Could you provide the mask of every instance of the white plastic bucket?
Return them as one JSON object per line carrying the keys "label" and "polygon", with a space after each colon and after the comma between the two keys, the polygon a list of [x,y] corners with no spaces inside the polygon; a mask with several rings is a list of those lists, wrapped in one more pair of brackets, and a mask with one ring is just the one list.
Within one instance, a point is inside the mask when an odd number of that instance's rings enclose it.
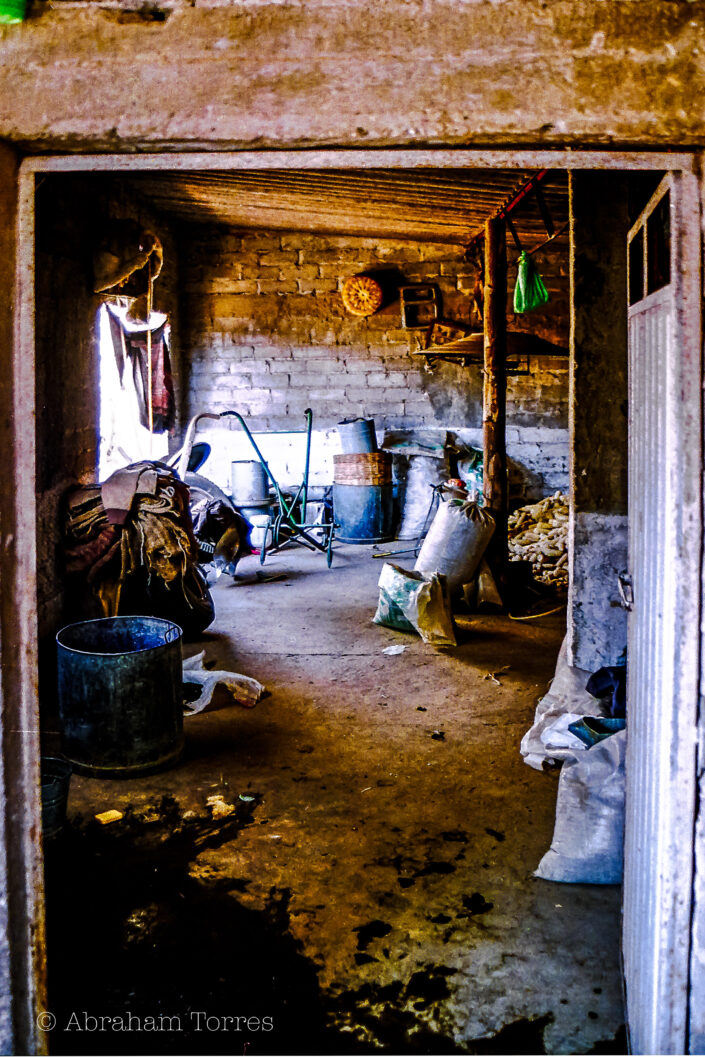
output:
{"label": "white plastic bucket", "polygon": [[266,542],[266,546],[270,547],[272,536],[271,527],[268,527],[270,519],[268,515],[259,514],[251,515],[249,519],[253,527],[250,536],[250,541],[252,546],[257,549],[262,549]]}

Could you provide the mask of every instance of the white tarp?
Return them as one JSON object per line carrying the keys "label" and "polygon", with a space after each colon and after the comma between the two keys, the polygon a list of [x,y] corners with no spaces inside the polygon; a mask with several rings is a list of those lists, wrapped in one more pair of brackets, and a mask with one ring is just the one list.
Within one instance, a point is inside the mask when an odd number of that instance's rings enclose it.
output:
{"label": "white tarp", "polygon": [[567,665],[567,640],[564,639],[559,654],[555,675],[548,692],[538,703],[533,724],[522,740],[520,750],[526,763],[538,770],[542,770],[544,762],[555,763],[574,758],[586,750],[584,743],[567,729],[569,724],[585,716],[603,716],[608,714],[603,704],[584,689],[591,673]]}

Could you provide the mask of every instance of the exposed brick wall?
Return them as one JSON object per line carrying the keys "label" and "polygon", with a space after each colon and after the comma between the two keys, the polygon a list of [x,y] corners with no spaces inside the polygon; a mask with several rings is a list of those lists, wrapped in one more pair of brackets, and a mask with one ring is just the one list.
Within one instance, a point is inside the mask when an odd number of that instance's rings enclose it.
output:
{"label": "exposed brick wall", "polygon": [[[439,362],[430,371],[417,354],[423,332],[402,330],[398,296],[369,319],[355,318],[345,310],[340,293],[345,278],[359,271],[381,271],[399,283],[433,282],[440,288],[444,318],[481,326],[471,310],[476,267],[466,262],[461,246],[272,232],[239,232],[216,228],[188,228],[180,236],[183,337],[188,411],[238,409],[254,430],[301,429],[305,407],[313,407],[315,426],[325,430],[347,416],[374,416],[378,428],[440,427],[479,434],[482,414],[482,367]],[[567,358],[532,359],[530,375],[511,376],[508,385],[508,440],[513,456],[523,468],[527,496],[564,486],[567,479]],[[564,347],[568,344],[568,248],[563,238],[535,257],[551,294],[551,303],[538,313],[509,319],[511,329],[527,330]],[[510,249],[510,301],[516,272],[513,253]]]}
{"label": "exposed brick wall", "polygon": [[[359,271],[395,272],[399,282],[434,282],[441,290],[444,318],[479,325],[472,313],[471,294],[475,279],[475,267],[463,261],[463,249],[446,245],[275,233],[235,233],[210,229],[192,231],[182,243],[181,260],[189,410],[235,407],[249,418],[254,429],[289,428],[306,406],[313,405],[321,428],[352,415],[380,416],[379,426],[478,426],[481,420],[481,368],[439,363],[429,372],[416,352],[423,332],[402,330],[398,297],[367,320],[347,314],[339,292],[346,277]],[[510,376],[508,388],[509,417],[518,425],[567,424],[567,362],[560,359],[531,361],[531,376]],[[553,296],[545,310],[527,317],[510,317],[510,328],[531,331],[558,344],[567,345],[567,259],[563,247],[537,260]]]}

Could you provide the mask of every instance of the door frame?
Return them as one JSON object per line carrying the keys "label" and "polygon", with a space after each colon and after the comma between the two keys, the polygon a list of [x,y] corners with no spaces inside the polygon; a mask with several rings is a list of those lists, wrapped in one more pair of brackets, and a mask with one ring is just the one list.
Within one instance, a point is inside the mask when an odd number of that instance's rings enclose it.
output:
{"label": "door frame", "polygon": [[[629,241],[643,230],[644,295],[629,308],[629,320],[668,304],[670,337],[658,364],[665,440],[662,450],[663,510],[656,513],[661,538],[648,546],[651,561],[667,573],[660,578],[656,598],[646,595],[647,585],[634,582],[635,610],[644,614],[644,626],[634,627],[636,613],[630,615],[630,639],[643,643],[643,636],[661,628],[640,661],[652,665],[660,695],[651,715],[639,715],[654,739],[651,754],[641,755],[633,741],[628,744],[624,906],[626,927],[634,925],[634,935],[623,932],[623,943],[628,1012],[635,1051],[670,1054],[690,1052],[691,930],[695,868],[693,835],[697,808],[697,740],[701,658],[702,560],[702,340],[700,318],[701,265],[700,192],[696,176],[668,172],[630,229]],[[648,295],[646,220],[668,193],[670,217],[670,279],[667,285]],[[633,802],[633,792],[642,778],[647,786],[652,773],[656,778],[642,812]],[[628,685],[627,713],[635,717],[636,697],[633,686]],[[630,350],[630,455],[633,444],[632,371]],[[629,652],[630,682],[639,657]],[[630,478],[630,515],[637,514]],[[651,838],[647,849],[639,839],[646,831]],[[630,764],[636,768],[634,782],[630,783]]]}
{"label": "door frame", "polygon": [[[7,796],[24,805],[22,846],[6,842],[5,851],[25,878],[23,900],[11,928],[32,939],[26,964],[13,978],[17,1052],[44,1052],[46,1043],[41,1026],[45,973],[43,898],[38,888],[42,867],[41,835],[37,823],[40,815],[37,662],[36,526],[34,514],[36,465],[35,422],[34,232],[36,179],[49,173],[220,170],[422,169],[426,168],[587,169],[672,172],[685,181],[700,210],[696,175],[700,159],[696,152],[581,150],[386,149],[342,149],[131,154],[86,154],[27,156],[20,163],[17,190],[12,396],[13,428],[17,443],[13,444],[11,473],[22,516],[18,521],[11,574],[19,609],[16,621],[3,628],[5,648],[15,656],[20,695],[4,702],[4,726],[23,732],[22,747]],[[685,395],[684,438],[700,438],[701,408],[699,399],[701,376],[695,385],[690,377]],[[700,475],[689,465],[689,478],[682,480],[690,524],[700,532],[701,512],[695,512],[694,495],[700,495]],[[700,331],[700,304],[689,298],[683,308],[683,326],[695,341]],[[689,250],[688,260],[700,269],[698,252]],[[699,653],[692,679],[699,685]],[[700,606],[700,576],[696,587],[691,585]]]}

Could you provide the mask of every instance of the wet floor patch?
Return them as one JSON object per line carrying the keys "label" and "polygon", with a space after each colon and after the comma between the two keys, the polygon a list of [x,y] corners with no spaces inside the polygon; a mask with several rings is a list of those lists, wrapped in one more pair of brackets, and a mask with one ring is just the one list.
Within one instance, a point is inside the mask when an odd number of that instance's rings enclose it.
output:
{"label": "wet floor patch", "polygon": [[[237,897],[248,891],[252,879],[192,870],[199,853],[227,847],[247,827],[257,824],[258,798],[236,801],[227,817],[183,811],[171,796],[138,811],[127,806],[119,824],[108,827],[78,817],[47,850],[46,867],[49,1009],[57,1020],[50,1041],[53,1054],[268,1054],[355,1054],[387,1049],[402,1053],[474,1053],[473,1049],[453,1041],[445,1023],[445,1004],[451,996],[449,982],[458,970],[431,964],[385,986],[369,983],[341,994],[321,994],[316,967],[290,932],[290,889],[271,887],[263,910],[243,906]],[[394,930],[388,921],[373,919],[356,928],[355,962],[360,967],[389,957],[382,941]],[[420,877],[447,873],[445,862],[432,860],[417,871]],[[474,892],[461,914],[491,909],[482,896]],[[399,856],[388,863],[399,870],[409,865]]]}
{"label": "wet floor patch", "polygon": [[485,833],[492,837],[499,842],[503,842],[506,838],[505,834],[496,830],[492,828],[485,828]]}
{"label": "wet floor patch", "polygon": [[470,1042],[467,1052],[478,1055],[487,1054],[532,1054],[541,1055],[546,1053],[544,1038],[544,1030],[553,1020],[553,1015],[549,1013],[540,1017],[532,1018],[521,1018],[505,1026],[493,1035],[475,1039]]}
{"label": "wet floor patch", "polygon": [[415,972],[406,983],[398,980],[382,985],[371,982],[336,996],[330,1017],[345,1030],[354,1033],[363,1048],[359,1052],[369,1053],[380,1050],[395,1053],[455,1054],[471,1052],[448,1037],[439,1022],[443,1002],[450,994],[448,979],[457,971],[444,966],[428,966]]}
{"label": "wet floor patch", "polygon": [[615,1054],[624,1055],[629,1052],[627,1033],[625,1025],[621,1025],[612,1037],[597,1041],[590,1050],[586,1051],[588,1055],[607,1054]]}
{"label": "wet floor patch", "polygon": [[415,972],[406,983],[395,981],[386,985],[366,984],[356,990],[343,993],[336,998],[336,1021],[351,1028],[362,1042],[361,1052],[387,1052],[405,1054],[466,1054],[470,1055],[513,1054],[518,1055],[545,1054],[544,1031],[554,1020],[551,1012],[532,1018],[521,1018],[503,1027],[494,1034],[473,1038],[463,1042],[454,1041],[444,1024],[444,1003],[451,995],[450,982],[459,970],[442,965],[425,967]]}
{"label": "wet floor patch", "polygon": [[455,915],[458,917],[468,917],[485,914],[493,909],[493,904],[485,899],[483,895],[478,892],[474,892],[470,896],[466,895],[462,896],[463,911]]}
{"label": "wet floor patch", "polygon": [[[454,968],[428,964],[407,978],[383,985],[370,982],[342,994],[322,995],[316,969],[290,931],[290,889],[272,887],[262,911],[243,906],[238,898],[252,882],[247,878],[192,873],[193,864],[201,851],[223,848],[248,826],[256,825],[257,799],[236,802],[227,818],[182,813],[176,800],[167,796],[158,804],[137,812],[128,806],[119,825],[107,827],[76,818],[46,854],[47,929],[49,965],[49,1010],[57,1020],[50,1040],[53,1054],[267,1054],[367,1053],[385,1049],[401,1053],[467,1053],[504,1051],[455,1042],[444,1019]],[[356,928],[357,965],[379,961],[368,949],[374,942],[375,955],[393,929],[387,921],[376,918]],[[492,906],[474,892],[460,913],[484,913]],[[444,873],[432,859],[419,876]]]}
{"label": "wet floor patch", "polygon": [[392,931],[392,926],[387,923],[377,919],[357,927],[353,930],[357,935],[357,949],[360,951],[365,951],[372,940],[386,936]]}
{"label": "wet floor patch", "polygon": [[238,802],[232,815],[218,822],[208,816],[184,820],[175,801],[165,798],[147,817],[127,811],[121,824],[106,830],[93,822],[75,824],[46,852],[49,1011],[57,1018],[50,1049],[56,1054],[312,1053],[349,1051],[325,1027],[316,971],[289,932],[289,890],[272,888],[263,912],[243,907],[236,896],[250,883],[244,878],[194,879],[189,868],[201,850],[222,847],[253,821],[254,803]]}

